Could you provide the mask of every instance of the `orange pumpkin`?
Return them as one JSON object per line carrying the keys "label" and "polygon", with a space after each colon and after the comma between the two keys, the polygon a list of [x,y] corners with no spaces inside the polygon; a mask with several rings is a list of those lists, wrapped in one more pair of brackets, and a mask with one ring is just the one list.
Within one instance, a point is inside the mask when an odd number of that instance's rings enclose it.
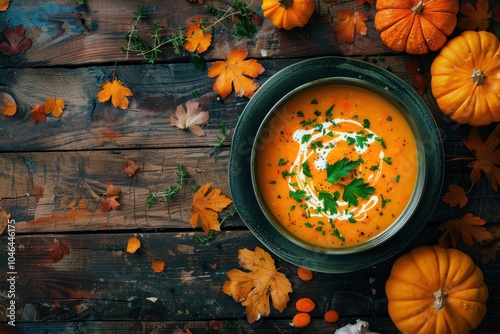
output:
{"label": "orange pumpkin", "polygon": [[476,126],[481,126],[500,121],[500,41],[493,33],[482,31],[464,31],[462,34],[450,40],[442,49],[431,65],[431,87],[432,93],[441,111],[456,122]]}
{"label": "orange pumpkin", "polygon": [[390,276],[386,283],[386,293],[388,301],[388,309],[390,317],[399,330],[406,334],[425,334],[429,333],[452,334],[466,334],[479,325],[486,313],[486,307],[485,303],[488,298],[488,289],[484,282],[481,270],[476,266],[468,255],[456,249],[448,249],[437,246],[421,246],[414,249],[398,258],[393,265]]}
{"label": "orange pumpkin", "polygon": [[457,22],[457,14],[459,10],[459,0],[377,0],[376,5],[377,10],[374,21],[376,29],[380,32],[380,37],[385,44],[394,51],[400,52],[405,51],[410,54],[419,55],[438,50],[447,42],[447,36],[453,32]]}
{"label": "orange pumpkin", "polygon": [[263,0],[262,7],[264,16],[272,22],[274,26],[281,29],[282,28],[288,30],[292,29],[296,27],[301,27],[307,24],[314,11],[314,0]]}

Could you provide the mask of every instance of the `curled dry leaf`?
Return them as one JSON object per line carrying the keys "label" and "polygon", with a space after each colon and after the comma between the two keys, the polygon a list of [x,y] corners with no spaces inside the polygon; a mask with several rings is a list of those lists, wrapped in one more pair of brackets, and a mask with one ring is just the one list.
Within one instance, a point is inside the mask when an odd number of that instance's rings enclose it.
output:
{"label": "curled dry leaf", "polygon": [[452,207],[459,205],[460,208],[462,208],[467,204],[468,200],[468,198],[463,188],[459,186],[454,184],[450,184],[448,187],[448,191],[443,197],[443,201],[448,204]]}
{"label": "curled dry leaf", "polygon": [[10,218],[11,215],[6,212],[1,206],[0,208],[0,235],[4,232],[9,222]]}
{"label": "curled dry leaf", "polygon": [[24,54],[31,45],[32,41],[25,36],[25,29],[23,25],[19,25],[12,29],[9,27],[5,28],[3,35],[7,41],[0,43],[0,52],[8,57],[18,54]]}
{"label": "curled dry leaf", "polygon": [[120,205],[120,204],[117,200],[121,192],[121,190],[113,185],[109,185],[106,192],[103,194],[104,200],[101,202],[102,212],[108,212],[113,209],[117,209]]}
{"label": "curled dry leaf", "polygon": [[193,24],[188,27],[185,35],[186,41],[184,45],[185,50],[189,52],[193,52],[197,51],[198,53],[202,53],[206,51],[211,44],[212,36],[207,30],[201,28],[199,24]]}
{"label": "curled dry leaf", "polygon": [[31,119],[36,122],[39,121],[45,121],[46,117],[45,108],[45,106],[40,104],[36,104],[31,111],[30,114]]}
{"label": "curled dry leaf", "polygon": [[460,14],[463,14],[459,18],[457,23],[458,27],[464,30],[487,30],[489,25],[489,21],[492,16],[492,12],[489,11],[489,7],[488,0],[477,0],[476,9],[471,3],[465,2],[460,5]]}
{"label": "curled dry leaf", "polygon": [[0,0],[0,11],[6,11],[9,6],[9,4],[10,0]]}
{"label": "curled dry leaf", "polygon": [[246,308],[247,319],[250,324],[261,318],[259,317],[269,315],[270,311],[270,307],[269,298],[271,297],[273,306],[280,312],[284,310],[289,300],[288,294],[292,292],[292,287],[290,282],[284,274],[279,272],[275,267],[274,261],[270,254],[257,246],[254,251],[246,249],[240,249],[238,252],[238,258],[240,266],[249,271],[244,271],[237,269],[232,269],[226,273],[229,279],[224,284],[222,290],[236,301],[242,303]]}
{"label": "curled dry leaf", "polygon": [[49,247],[49,251],[53,252],[50,258],[54,261],[52,262],[57,262],[61,260],[65,256],[63,255],[68,255],[70,253],[69,248],[65,245],[61,243],[56,239],[55,238],[53,244]]}
{"label": "curled dry leaf", "polygon": [[162,273],[164,270],[165,266],[165,262],[163,261],[153,261],[151,265],[152,270],[157,273]]}
{"label": "curled dry leaf", "polygon": [[125,173],[130,177],[134,176],[135,172],[137,171],[138,167],[133,160],[128,159],[127,158],[125,162],[124,173]]}
{"label": "curled dry leaf", "polygon": [[244,60],[248,55],[248,51],[239,49],[230,52],[226,61],[217,61],[212,64],[208,71],[208,75],[211,79],[217,77],[213,87],[214,91],[218,93],[223,99],[230,95],[234,86],[234,90],[237,96],[244,96],[250,98],[259,86],[259,83],[253,81],[251,78],[255,78],[259,75],[264,72],[265,68],[254,59],[248,60]]}
{"label": "curled dry leaf", "polygon": [[439,230],[444,231],[444,234],[439,239],[439,245],[445,247],[449,247],[451,242],[452,248],[456,248],[459,235],[461,235],[463,241],[467,246],[472,246],[474,240],[480,243],[491,241],[493,238],[492,234],[484,227],[486,221],[469,213],[460,219],[449,220],[439,225]]}
{"label": "curled dry leaf", "polygon": [[128,239],[127,244],[126,250],[127,252],[132,254],[134,253],[140,248],[141,244],[140,240],[136,237],[135,236]]}
{"label": "curled dry leaf", "polygon": [[176,126],[181,129],[187,129],[197,136],[204,136],[205,132],[200,126],[208,123],[209,116],[207,111],[203,111],[198,102],[190,100],[185,103],[186,110],[183,105],[178,105],[175,112],[177,118],[170,116],[170,126]]}
{"label": "curled dry leaf", "polygon": [[368,17],[366,13],[358,11],[347,10],[343,10],[337,14],[337,18],[341,20],[341,22],[336,24],[333,29],[335,33],[337,42],[342,43],[353,44],[356,30],[360,35],[366,35],[367,31],[367,27],[365,21],[367,21]]}
{"label": "curled dry leaf", "polygon": [[115,79],[111,82],[107,81],[100,86],[101,91],[97,95],[99,102],[105,102],[111,99],[112,104],[114,107],[118,107],[122,109],[128,109],[129,101],[127,97],[134,95],[131,90],[123,85],[123,82]]}
{"label": "curled dry leaf", "polygon": [[218,219],[218,212],[222,212],[228,205],[232,203],[232,200],[221,194],[221,189],[213,189],[210,193],[206,194],[210,187],[210,183],[207,183],[198,189],[198,190],[194,196],[192,205],[191,206],[191,210],[192,216],[190,220],[190,224],[194,228],[198,225],[198,221],[201,221],[201,225],[204,232],[207,233],[211,230],[220,231],[220,225]]}
{"label": "curled dry leaf", "polygon": [[46,114],[51,114],[55,117],[59,118],[62,114],[65,107],[64,101],[61,99],[52,98],[48,98],[44,103],[45,111]]}

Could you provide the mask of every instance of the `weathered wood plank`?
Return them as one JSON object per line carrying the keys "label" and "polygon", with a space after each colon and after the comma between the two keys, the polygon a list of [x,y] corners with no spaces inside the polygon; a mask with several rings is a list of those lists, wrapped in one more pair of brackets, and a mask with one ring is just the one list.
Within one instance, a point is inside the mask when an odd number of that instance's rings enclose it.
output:
{"label": "weathered wood plank", "polygon": [[[131,29],[131,22],[137,3],[123,0],[99,1],[85,1],[85,6],[77,6],[76,1],[56,0],[49,3],[41,0],[13,1],[8,10],[0,16],[0,27],[12,27],[23,24],[33,42],[31,47],[25,54],[8,58],[0,54],[1,67],[64,66],[68,65],[101,64],[130,61],[140,62],[144,59],[135,55],[121,51],[121,47],[127,44],[125,33]],[[248,50],[251,57],[263,57],[264,51],[267,57],[295,57],[316,56],[329,54],[346,55],[380,54],[390,52],[380,39],[373,23],[375,12],[374,6],[367,13],[371,19],[367,22],[369,33],[365,36],[357,35],[353,45],[336,43],[333,25],[341,21],[335,17],[339,11],[347,9],[356,10],[357,0],[328,2],[317,1],[315,13],[306,27],[288,31],[276,29],[266,18],[253,37],[239,40],[232,35],[237,19],[228,19],[218,25],[213,33],[213,46],[203,55],[207,59],[222,59],[233,49],[242,48]],[[187,1],[165,1],[160,4],[153,0],[145,0],[140,3],[146,8],[142,35],[149,38],[147,29],[154,23],[159,22],[164,28],[164,35],[175,36],[178,32],[178,27],[186,28],[190,24],[201,17],[215,17],[206,12],[203,5]],[[158,61],[169,61],[183,59],[175,54],[172,44],[168,44],[162,48]],[[247,1],[251,8],[262,16],[261,1]],[[231,1],[224,0],[213,2],[214,6],[226,10]]]}
{"label": "weathered wood plank", "polygon": [[[217,233],[214,239],[206,243],[197,243],[195,239],[201,232],[180,232],[135,234],[141,241],[141,249],[132,255],[125,251],[127,240],[134,233],[101,234],[98,239],[92,234],[75,234],[20,236],[16,237],[16,319],[29,322],[80,321],[88,320],[151,321],[181,321],[217,319],[245,319],[244,307],[222,292],[221,287],[227,279],[226,272],[233,268],[238,268],[237,249],[263,247],[248,231],[225,231]],[[273,309],[270,318],[291,318],[296,312],[294,305],[299,298],[307,296],[314,300],[316,307],[310,315],[320,319],[326,309],[336,308],[343,317],[387,317],[387,301],[385,295],[385,283],[396,256],[376,265],[351,274],[334,274],[314,273],[314,279],[308,282],[301,281],[296,274],[297,267],[275,257],[276,265],[291,281],[293,290],[288,304],[282,314]],[[488,315],[496,315],[500,310],[500,283],[497,278],[500,267],[500,258],[486,266],[479,264],[484,273],[485,280],[489,288]],[[51,261],[49,248],[55,238],[68,246],[71,252],[56,264]],[[153,260],[165,260],[166,266],[164,274],[154,273],[150,267]],[[422,244],[428,244],[434,232],[430,231],[425,238],[417,238],[404,251]],[[0,263],[7,263],[7,253],[0,253]],[[1,282],[6,282],[7,272],[0,272]],[[6,304],[2,304],[0,314],[5,315]],[[154,302],[146,298],[151,297],[158,298]]]}
{"label": "weathered wood plank", "polygon": [[[225,148],[217,149],[207,148],[178,149],[98,151],[40,152],[24,153],[0,153],[0,204],[16,220],[19,233],[79,231],[104,231],[108,230],[184,228],[189,227],[190,211],[194,188],[209,182],[213,187],[221,189],[223,194],[230,197],[228,174],[229,149]],[[464,208],[450,207],[442,201],[438,202],[431,221],[442,222],[451,218],[456,220],[469,212],[482,218],[491,224],[500,222],[500,211],[497,204],[500,195],[492,190],[489,181],[484,177],[468,192],[469,202]],[[145,202],[149,193],[162,191],[176,182],[177,166],[180,162],[188,173],[182,195],[168,203],[158,201],[149,208]],[[446,172],[442,194],[446,193],[449,184],[457,184],[467,189],[470,185],[470,169],[463,161],[448,161],[446,165]],[[104,214],[101,207],[102,195],[110,183],[121,189],[119,209]],[[122,171],[128,158],[140,166],[134,177],[130,177]],[[465,152],[460,142],[450,142],[445,145],[445,152]],[[240,218],[236,215],[224,221],[224,227],[244,225]]]}
{"label": "weathered wood plank", "polygon": [[[0,116],[0,151],[72,150],[174,147],[208,147],[217,143],[220,132],[219,124],[224,123],[233,130],[247,102],[248,98],[231,96],[222,101],[217,96],[212,87],[215,81],[207,76],[206,70],[197,70],[190,64],[157,65],[117,66],[117,75],[133,92],[128,110],[123,110],[113,107],[110,102],[98,103],[97,98],[99,86],[113,75],[114,67],[93,67],[70,69],[59,68],[39,69],[0,69],[0,94],[5,94],[12,97],[18,106],[18,113],[12,117]],[[197,137],[190,133],[170,126],[169,116],[173,115],[177,106],[193,98],[194,91],[200,96],[196,99],[205,110],[209,111],[209,123],[205,128],[207,133],[206,137]],[[440,127],[446,135],[445,140],[455,140],[466,136],[470,127],[450,122],[438,109],[429,89],[423,98]],[[65,111],[60,119],[50,116],[44,122],[34,122],[29,115],[35,104],[43,104],[48,97],[62,98],[66,103]],[[377,66],[389,67],[393,73],[412,86],[412,81],[405,69],[405,65],[412,58],[404,56],[398,57],[387,57],[382,61],[377,61]],[[261,61],[266,71],[255,80],[261,84],[281,69],[300,60],[296,59],[266,60]],[[376,58],[369,58],[365,61],[370,61]]]}

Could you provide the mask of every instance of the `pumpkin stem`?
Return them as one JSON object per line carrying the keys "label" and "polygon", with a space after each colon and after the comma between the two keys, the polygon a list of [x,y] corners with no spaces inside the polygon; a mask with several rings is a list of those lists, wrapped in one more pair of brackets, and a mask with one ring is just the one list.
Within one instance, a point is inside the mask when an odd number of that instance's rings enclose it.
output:
{"label": "pumpkin stem", "polygon": [[279,5],[284,8],[287,9],[291,7],[293,3],[293,0],[278,0]]}
{"label": "pumpkin stem", "polygon": [[477,85],[482,85],[486,77],[482,72],[480,69],[473,69],[471,77],[472,81]]}
{"label": "pumpkin stem", "polygon": [[447,294],[440,288],[439,290],[433,293],[434,298],[435,296],[434,306],[435,310],[439,310],[445,306]]}
{"label": "pumpkin stem", "polygon": [[423,0],[420,0],[418,4],[415,5],[412,9],[412,11],[416,14],[420,14],[422,11],[424,7],[424,3]]}

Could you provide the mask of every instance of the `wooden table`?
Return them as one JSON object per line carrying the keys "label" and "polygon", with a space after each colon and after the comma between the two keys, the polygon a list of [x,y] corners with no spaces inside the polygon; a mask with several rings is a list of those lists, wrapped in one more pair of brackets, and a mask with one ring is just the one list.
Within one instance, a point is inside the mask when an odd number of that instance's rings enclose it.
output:
{"label": "wooden table", "polygon": [[[209,241],[203,241],[204,231],[189,225],[193,188],[208,183],[229,197],[228,170],[231,135],[223,140],[221,147],[214,147],[221,135],[221,123],[232,131],[249,99],[233,95],[221,100],[213,89],[214,79],[207,77],[207,67],[236,49],[248,50],[249,58],[258,60],[266,70],[255,80],[261,84],[281,69],[307,58],[331,55],[360,59],[388,69],[412,86],[412,79],[404,66],[416,57],[391,51],[381,41],[373,23],[375,8],[356,7],[357,0],[317,1],[315,12],[307,26],[289,31],[276,29],[266,18],[253,37],[238,39],[232,35],[236,21],[227,20],[215,28],[212,46],[203,54],[208,66],[198,71],[190,62],[191,53],[176,54],[171,46],[164,47],[155,64],[144,63],[142,57],[121,50],[137,4],[145,5],[145,27],[159,21],[170,35],[206,14],[202,4],[185,0],[165,1],[86,0],[84,5],[77,5],[76,0],[12,0],[8,11],[0,13],[0,31],[22,24],[33,43],[26,53],[7,57],[0,54],[0,95],[13,98],[19,109],[14,117],[0,116],[0,205],[15,221],[15,257],[9,260],[7,231],[0,236],[1,333],[171,333],[177,328],[197,333],[333,333],[337,327],[361,319],[369,321],[371,329],[385,334],[398,332],[388,316],[384,286],[395,257],[366,269],[344,274],[315,273],[313,281],[303,282],[297,277],[297,267],[275,257],[276,264],[292,283],[291,301],[282,313],[273,309],[269,316],[251,325],[247,323],[244,308],[221,291],[228,270],[238,267],[238,249],[264,247],[249,231],[237,214],[230,217],[231,206],[220,215],[229,215]],[[440,201],[426,226],[399,255],[419,245],[434,245],[442,234],[438,228],[441,223],[471,213],[487,221],[488,226],[500,223],[499,194],[493,191],[484,176],[468,193],[469,201],[465,208],[452,207]],[[446,174],[441,194],[447,193],[449,184],[459,184],[467,190],[471,185],[467,163],[453,158],[472,155],[462,143],[472,127],[458,124],[443,117],[428,88],[422,97],[434,116],[441,132],[446,156]],[[474,333],[498,333],[500,329],[500,258],[483,264],[479,244],[470,247],[460,244],[459,248],[470,254],[482,269],[489,289],[488,314]],[[170,126],[169,120],[177,105],[193,98],[211,115],[203,138]],[[337,13],[345,9],[366,11],[370,19],[366,37],[356,34],[354,44],[337,43],[333,30]],[[97,101],[99,86],[113,77],[114,72],[133,92],[129,107],[124,110]],[[178,163],[183,164],[188,176],[178,198],[146,207],[147,195],[175,184]],[[296,300],[305,295],[316,301],[312,324],[304,331],[290,326]],[[33,122],[29,114],[35,104],[43,104],[48,97],[64,99],[65,107],[61,118],[50,116],[43,122]],[[102,212],[103,195],[110,184],[120,188],[119,209]],[[67,246],[70,253],[57,262],[52,261],[50,248],[55,240]],[[342,316],[337,324],[327,324],[322,318],[324,310],[336,308]],[[134,236],[141,240],[143,247],[133,255],[126,252],[127,240]],[[126,159],[135,161],[139,168],[132,178],[123,172]],[[428,76],[433,53],[418,58],[423,72]],[[150,267],[152,260],[165,260],[166,266],[163,274],[154,273]],[[8,304],[15,300],[15,327],[8,325]],[[15,271],[15,299],[8,296],[11,272]],[[500,36],[499,23],[492,20],[489,30]],[[494,124],[480,129],[481,135],[489,135]],[[250,7],[262,15],[259,0]],[[214,3],[226,9],[229,2]],[[6,267],[14,259],[14,271]]]}

